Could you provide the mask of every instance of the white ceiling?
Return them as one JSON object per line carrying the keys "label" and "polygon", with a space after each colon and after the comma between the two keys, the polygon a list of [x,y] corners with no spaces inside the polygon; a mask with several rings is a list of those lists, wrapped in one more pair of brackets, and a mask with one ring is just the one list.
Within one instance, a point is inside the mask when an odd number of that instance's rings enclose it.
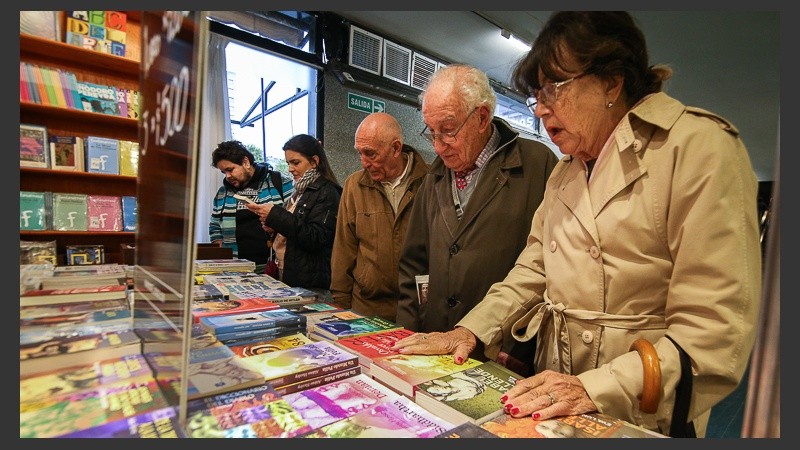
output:
{"label": "white ceiling", "polygon": [[[674,69],[674,77],[666,85],[666,92],[687,104],[711,110],[727,118],[738,127],[750,153],[754,168],[760,180],[773,180],[779,129],[780,99],[780,33],[778,12],[634,11],[633,15],[643,30],[648,42],[651,63],[667,63]],[[525,52],[500,35],[500,28],[505,28],[529,42],[533,41],[541,26],[550,15],[550,11],[331,11],[383,37],[447,62],[469,63],[483,70],[493,79],[509,87],[513,66]]]}

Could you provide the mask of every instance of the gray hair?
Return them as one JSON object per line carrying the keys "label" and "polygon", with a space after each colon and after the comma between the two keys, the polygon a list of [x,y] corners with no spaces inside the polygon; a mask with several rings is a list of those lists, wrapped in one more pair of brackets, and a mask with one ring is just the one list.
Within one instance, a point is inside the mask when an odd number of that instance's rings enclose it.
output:
{"label": "gray hair", "polygon": [[448,89],[457,94],[457,101],[461,103],[464,111],[470,111],[481,105],[486,105],[494,115],[497,100],[486,73],[473,66],[464,64],[451,64],[440,69],[433,74],[427,87],[419,96],[419,103],[423,106],[426,93],[433,89]]}

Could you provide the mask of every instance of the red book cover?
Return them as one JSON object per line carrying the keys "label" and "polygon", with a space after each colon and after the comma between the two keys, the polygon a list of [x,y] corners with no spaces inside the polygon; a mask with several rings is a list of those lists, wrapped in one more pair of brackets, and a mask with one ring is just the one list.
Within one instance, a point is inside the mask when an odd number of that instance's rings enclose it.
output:
{"label": "red book cover", "polygon": [[253,312],[266,311],[280,308],[280,305],[261,298],[248,298],[246,299],[195,299],[192,303],[192,314],[195,323],[199,323],[200,317],[218,316]]}
{"label": "red book cover", "polygon": [[373,334],[342,339],[335,341],[335,344],[359,355],[359,361],[362,366],[369,366],[373,359],[380,357],[397,354],[398,352],[390,349],[396,341],[412,335],[416,333],[407,329],[397,329]]}
{"label": "red book cover", "polygon": [[122,231],[122,215],[121,200],[119,196],[99,195],[87,195],[88,231]]}

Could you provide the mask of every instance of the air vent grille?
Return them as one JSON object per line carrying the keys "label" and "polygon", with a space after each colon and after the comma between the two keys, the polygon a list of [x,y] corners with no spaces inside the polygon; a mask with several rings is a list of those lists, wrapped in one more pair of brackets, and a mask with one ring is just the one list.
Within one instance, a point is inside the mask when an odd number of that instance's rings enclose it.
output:
{"label": "air vent grille", "polygon": [[349,64],[353,66],[374,74],[380,75],[381,62],[383,43],[383,38],[367,31],[351,25],[350,28],[350,45]]}
{"label": "air vent grille", "polygon": [[424,90],[427,86],[433,74],[438,68],[436,61],[415,52],[413,56],[412,67],[411,86],[421,90]]}
{"label": "air vent grille", "polygon": [[390,41],[384,40],[383,76],[392,80],[408,85],[410,84],[411,68],[411,60],[412,50],[398,45]]}

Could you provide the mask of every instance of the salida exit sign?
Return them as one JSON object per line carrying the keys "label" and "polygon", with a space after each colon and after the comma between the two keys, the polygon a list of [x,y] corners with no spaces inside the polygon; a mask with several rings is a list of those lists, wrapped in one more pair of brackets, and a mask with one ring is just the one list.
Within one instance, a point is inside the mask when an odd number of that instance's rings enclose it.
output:
{"label": "salida exit sign", "polygon": [[385,103],[386,102],[348,92],[348,108],[368,113],[377,112],[385,112]]}

